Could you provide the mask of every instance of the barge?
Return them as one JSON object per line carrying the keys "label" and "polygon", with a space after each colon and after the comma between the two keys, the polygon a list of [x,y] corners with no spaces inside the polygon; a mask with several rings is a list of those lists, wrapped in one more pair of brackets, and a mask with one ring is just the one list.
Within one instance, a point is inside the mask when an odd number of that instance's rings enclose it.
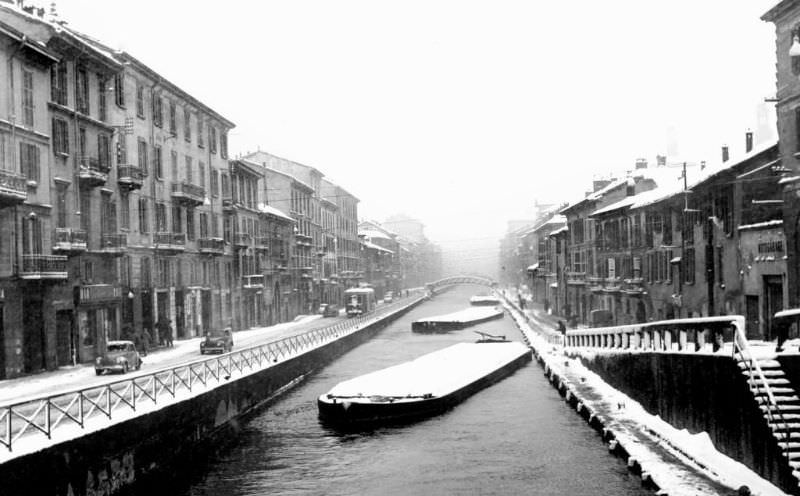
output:
{"label": "barge", "polygon": [[500,307],[489,308],[487,307],[481,307],[477,308],[470,308],[449,314],[425,318],[413,321],[411,325],[412,331],[423,332],[443,332],[456,329],[461,329],[476,324],[496,319],[503,318],[504,310]]}
{"label": "barge", "polygon": [[501,380],[531,360],[531,351],[524,343],[501,340],[484,340],[478,343],[460,343],[422,356],[414,360],[380,370],[340,383],[318,398],[319,417],[323,423],[339,427],[361,427],[379,424],[399,424],[435,415],[444,412],[478,391]]}
{"label": "barge", "polygon": [[476,295],[470,298],[470,304],[477,306],[495,306],[501,304],[500,298],[494,295]]}

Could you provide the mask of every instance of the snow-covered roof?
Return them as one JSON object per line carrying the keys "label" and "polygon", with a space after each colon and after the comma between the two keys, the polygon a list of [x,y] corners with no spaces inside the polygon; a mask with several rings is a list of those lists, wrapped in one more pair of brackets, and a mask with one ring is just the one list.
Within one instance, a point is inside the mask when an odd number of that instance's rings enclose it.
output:
{"label": "snow-covered roof", "polygon": [[295,222],[295,220],[290,216],[286,214],[282,211],[270,205],[268,205],[261,203],[258,207],[259,212],[277,217],[291,222]]}
{"label": "snow-covered roof", "polygon": [[369,241],[365,240],[361,242],[368,248],[392,254],[394,253],[393,251],[382,247]]}
{"label": "snow-covered roof", "polygon": [[560,228],[554,230],[549,233],[550,237],[551,236],[563,233],[563,232],[567,232],[569,229],[567,225],[565,225]]}
{"label": "snow-covered roof", "polygon": [[729,171],[733,168],[762,153],[763,153],[774,147],[778,146],[777,140],[771,140],[760,145],[754,148],[749,152],[739,157],[722,162],[706,167],[699,178],[689,187],[698,186],[725,172]]}
{"label": "snow-covered roof", "polygon": [[379,239],[384,239],[391,240],[392,238],[388,235],[380,231],[372,229],[366,229],[364,230],[359,230],[358,234],[365,236],[372,239],[376,238]]}
{"label": "snow-covered roof", "polygon": [[779,227],[783,225],[783,220],[777,219],[763,222],[744,225],[738,226],[738,230],[751,230],[771,228]]}
{"label": "snow-covered roof", "polygon": [[529,271],[533,271],[538,269],[539,265],[539,263],[535,263],[529,266],[528,266],[526,270]]}

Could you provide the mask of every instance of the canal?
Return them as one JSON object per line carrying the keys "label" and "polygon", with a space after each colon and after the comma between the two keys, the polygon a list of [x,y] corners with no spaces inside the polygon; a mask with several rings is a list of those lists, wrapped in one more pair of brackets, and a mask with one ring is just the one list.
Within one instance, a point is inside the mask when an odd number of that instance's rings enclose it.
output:
{"label": "canal", "polygon": [[[341,434],[318,424],[316,398],[341,381],[463,341],[474,341],[473,328],[435,335],[411,333],[411,320],[467,308],[469,297],[482,289],[464,286],[445,293],[407,313],[368,342],[347,353],[242,425],[237,437],[212,458],[193,481],[170,494],[197,495],[391,495],[424,494],[644,495],[653,494],[642,488],[639,478],[629,473],[623,461],[609,454],[598,435],[568,406],[546,380],[537,362],[531,362],[512,376],[478,393],[443,415],[406,426],[379,429],[357,434]],[[507,314],[505,318],[474,327],[521,341],[522,337]]]}

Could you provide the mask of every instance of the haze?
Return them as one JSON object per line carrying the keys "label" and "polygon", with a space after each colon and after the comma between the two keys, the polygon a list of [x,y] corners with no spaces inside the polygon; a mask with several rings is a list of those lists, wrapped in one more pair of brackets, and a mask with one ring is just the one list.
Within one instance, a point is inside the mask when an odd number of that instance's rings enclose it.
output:
{"label": "haze", "polygon": [[[565,2],[500,1],[253,1],[59,0],[58,13],[74,27],[129,52],[238,125],[230,134],[231,155],[261,149],[317,168],[360,198],[360,218],[382,220],[398,211],[425,222],[429,238],[442,245],[447,255],[474,264],[493,263],[497,242],[510,219],[531,218],[533,202],[558,203],[581,196],[594,176],[631,169],[636,158],[666,153],[693,161],[718,162],[720,145],[730,144],[733,156],[742,153],[745,129],[754,129],[757,142],[774,137],[774,106],[765,106],[768,124],[758,123],[758,107],[775,92],[774,31],[758,18],[778,1],[577,1]],[[125,22],[105,22],[112,16]]]}

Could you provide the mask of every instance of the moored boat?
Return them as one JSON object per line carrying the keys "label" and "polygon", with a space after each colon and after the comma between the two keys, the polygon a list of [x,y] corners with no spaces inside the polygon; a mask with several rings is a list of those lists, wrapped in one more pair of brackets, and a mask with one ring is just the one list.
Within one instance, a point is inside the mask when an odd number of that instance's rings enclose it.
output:
{"label": "moored boat", "polygon": [[501,304],[500,298],[492,294],[485,295],[476,295],[470,298],[470,305],[480,305],[493,306]]}
{"label": "moored boat", "polygon": [[421,356],[414,360],[370,373],[340,383],[318,398],[319,417],[323,422],[342,427],[398,423],[436,415],[452,407],[476,392],[506,377],[531,359],[530,349],[524,343],[495,339],[476,343],[461,343]]}
{"label": "moored boat", "polygon": [[412,322],[411,326],[413,331],[422,332],[444,332],[449,330],[460,329],[472,325],[503,317],[505,311],[500,307],[477,307],[467,309],[449,314],[424,318]]}

